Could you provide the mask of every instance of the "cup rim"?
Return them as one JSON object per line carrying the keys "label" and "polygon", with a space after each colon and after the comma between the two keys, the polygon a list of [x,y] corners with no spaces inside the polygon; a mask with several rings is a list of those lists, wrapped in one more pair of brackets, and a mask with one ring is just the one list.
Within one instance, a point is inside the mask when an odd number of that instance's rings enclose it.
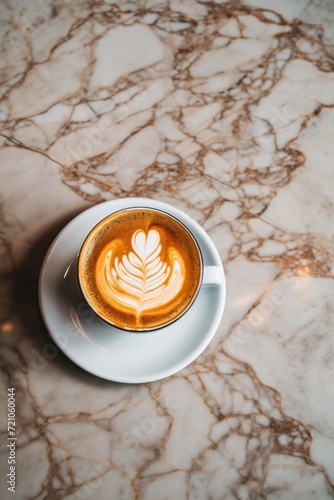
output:
{"label": "cup rim", "polygon": [[[84,239],[79,251],[78,254],[76,270],[76,274],[80,290],[87,304],[95,315],[106,324],[111,327],[124,332],[138,334],[152,333],[158,330],[162,330],[176,322],[185,315],[194,304],[197,298],[202,286],[204,270],[204,260],[200,245],[192,232],[183,221],[174,215],[167,211],[167,207],[163,209],[153,206],[139,204],[128,207],[120,208],[111,212],[96,223],[89,231]],[[79,271],[79,265],[83,250],[88,240],[94,231],[108,219],[120,212],[130,211],[139,209],[154,211],[161,213],[173,219],[183,227],[192,239],[198,252],[200,267],[200,274],[196,290],[191,300],[185,309],[173,319],[161,325],[140,329],[136,329],[119,326],[105,318],[100,314],[91,302],[86,293],[82,284]]]}

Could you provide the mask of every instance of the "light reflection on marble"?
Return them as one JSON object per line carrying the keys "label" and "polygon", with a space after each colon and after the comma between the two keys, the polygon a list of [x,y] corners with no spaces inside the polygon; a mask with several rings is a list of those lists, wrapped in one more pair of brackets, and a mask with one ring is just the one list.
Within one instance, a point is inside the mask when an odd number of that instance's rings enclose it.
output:
{"label": "light reflection on marble", "polygon": [[[334,498],[334,343],[333,336],[334,218],[333,131],[334,121],[334,7],[327,0],[269,3],[263,0],[200,2],[185,0],[130,2],[7,1],[0,5],[2,55],[1,72],[1,208],[1,395],[5,403],[8,387],[16,387],[17,499],[197,499],[314,498]],[[163,381],[135,386],[122,385],[100,380],[72,364],[50,341],[38,311],[37,284],[39,269],[50,242],[72,217],[94,204],[124,196],[146,196],[168,202],[187,212],[207,230],[220,252],[227,274],[227,308],[216,336],[200,358],[185,369]],[[4,478],[8,470],[6,446],[1,446],[1,499],[12,498]],[[7,439],[7,407],[1,404],[1,434]]]}

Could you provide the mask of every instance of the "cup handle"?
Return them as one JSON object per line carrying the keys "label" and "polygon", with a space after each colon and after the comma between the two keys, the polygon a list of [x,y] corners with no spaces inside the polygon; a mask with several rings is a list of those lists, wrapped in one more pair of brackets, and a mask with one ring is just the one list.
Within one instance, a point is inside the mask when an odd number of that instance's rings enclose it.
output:
{"label": "cup handle", "polygon": [[222,285],[224,281],[224,271],[222,266],[206,266],[205,265],[203,274],[202,285],[205,286]]}

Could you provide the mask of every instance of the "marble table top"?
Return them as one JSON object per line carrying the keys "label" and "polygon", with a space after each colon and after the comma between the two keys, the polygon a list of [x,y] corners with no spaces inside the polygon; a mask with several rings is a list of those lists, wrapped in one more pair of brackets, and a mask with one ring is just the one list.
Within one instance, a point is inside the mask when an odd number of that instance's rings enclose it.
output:
{"label": "marble table top", "polygon": [[[0,241],[1,291],[1,473],[0,498],[129,500],[324,499],[334,498],[334,256],[334,55],[334,6],[330,0],[267,1],[263,0],[224,1],[188,0],[98,1],[2,0],[0,8],[2,56],[1,61]],[[73,363],[53,343],[42,320],[37,299],[39,272],[47,249],[58,233],[74,216],[103,201],[136,196],[158,199],[185,211],[205,229],[215,243],[225,267],[227,284],[226,308],[216,335],[201,355],[186,368],[161,380],[140,384],[121,384],[94,376]]]}

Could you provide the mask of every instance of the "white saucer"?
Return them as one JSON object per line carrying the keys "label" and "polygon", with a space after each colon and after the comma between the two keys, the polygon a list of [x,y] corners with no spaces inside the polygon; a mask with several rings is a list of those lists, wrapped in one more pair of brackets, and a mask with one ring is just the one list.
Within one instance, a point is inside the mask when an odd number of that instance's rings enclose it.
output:
{"label": "white saucer", "polygon": [[222,317],[225,303],[225,280],[222,285],[203,287],[191,309],[177,321],[165,328],[149,333],[134,333],[121,331],[105,324],[94,315],[85,303],[77,282],[76,267],[78,253],[87,234],[98,221],[114,211],[133,206],[150,206],[166,210],[187,225],[198,241],[203,255],[204,265],[222,265],[218,252],[205,231],[187,215],[175,208],[161,202],[140,198],[128,198],[106,202],[89,209],[73,219],[60,233],[51,246],[46,256],[41,270],[39,286],[39,296],[40,306],[44,321],[54,342],[72,361],[85,370],[95,375],[108,380],[127,383],[144,383],[164,378],[177,372],[195,360],[207,346],[216,332]]}

